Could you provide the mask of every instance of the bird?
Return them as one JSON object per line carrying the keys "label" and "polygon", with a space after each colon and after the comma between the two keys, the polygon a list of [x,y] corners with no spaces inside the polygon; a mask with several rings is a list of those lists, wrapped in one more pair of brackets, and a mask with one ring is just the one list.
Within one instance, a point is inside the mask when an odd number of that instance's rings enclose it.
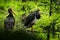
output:
{"label": "bird", "polygon": [[[33,26],[35,23],[36,19],[40,19],[41,16],[39,12],[41,10],[37,9],[36,11],[32,12],[27,16],[25,17],[23,23],[24,21],[24,26],[28,28],[32,27],[31,28],[31,32],[33,32]],[[23,17],[24,17],[24,16],[23,15]]]}
{"label": "bird", "polygon": [[5,31],[9,31],[13,29],[14,28],[15,20],[14,16],[13,15],[13,14],[17,15],[13,12],[12,8],[9,8],[8,11],[9,14],[4,21],[4,25]]}

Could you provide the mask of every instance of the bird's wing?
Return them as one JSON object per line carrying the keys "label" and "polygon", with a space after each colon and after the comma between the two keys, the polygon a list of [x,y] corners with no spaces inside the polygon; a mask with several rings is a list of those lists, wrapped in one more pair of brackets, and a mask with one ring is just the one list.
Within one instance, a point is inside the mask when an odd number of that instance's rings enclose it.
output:
{"label": "bird's wing", "polygon": [[9,17],[7,18],[6,19],[4,23],[5,24],[5,28],[10,29],[13,27],[15,22],[13,18]]}

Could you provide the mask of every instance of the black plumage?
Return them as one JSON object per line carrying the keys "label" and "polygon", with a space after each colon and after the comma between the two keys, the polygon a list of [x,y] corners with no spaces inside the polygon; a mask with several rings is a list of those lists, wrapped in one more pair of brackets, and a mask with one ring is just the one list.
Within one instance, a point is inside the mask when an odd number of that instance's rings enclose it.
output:
{"label": "black plumage", "polygon": [[33,31],[33,27],[32,27],[35,23],[36,20],[34,19],[40,19],[41,16],[39,12],[39,9],[35,11],[30,13],[28,16],[25,16],[25,19],[23,15],[24,20],[23,18],[24,22],[23,20],[24,23],[24,26],[28,28],[31,27],[31,31]]}
{"label": "black plumage", "polygon": [[[24,26],[28,26],[27,27],[31,24],[32,26],[34,23],[33,24],[34,19],[39,19],[41,17],[38,9],[37,11],[35,11],[31,13],[27,16],[25,21]],[[30,25],[30,27],[31,27],[31,26]]]}
{"label": "black plumage", "polygon": [[15,21],[15,17],[14,19],[13,13],[14,13],[10,7],[8,10],[8,12],[9,14],[4,21],[4,27],[6,31],[12,30],[14,27]]}

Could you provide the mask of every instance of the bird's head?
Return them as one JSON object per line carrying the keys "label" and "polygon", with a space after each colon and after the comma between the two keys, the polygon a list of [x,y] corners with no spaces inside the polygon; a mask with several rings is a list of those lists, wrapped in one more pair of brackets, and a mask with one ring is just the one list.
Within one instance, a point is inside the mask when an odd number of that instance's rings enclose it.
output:
{"label": "bird's head", "polygon": [[39,12],[41,10],[37,9],[36,12]]}
{"label": "bird's head", "polygon": [[39,19],[41,17],[40,12],[40,10],[38,8],[36,11],[36,18]]}
{"label": "bird's head", "polygon": [[9,14],[15,14],[16,15],[10,7],[8,10]]}

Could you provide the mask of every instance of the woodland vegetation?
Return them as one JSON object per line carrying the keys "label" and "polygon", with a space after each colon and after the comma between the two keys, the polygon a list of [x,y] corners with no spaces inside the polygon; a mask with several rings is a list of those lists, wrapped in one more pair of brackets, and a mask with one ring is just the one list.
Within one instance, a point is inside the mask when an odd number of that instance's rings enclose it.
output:
{"label": "woodland vegetation", "polygon": [[[6,40],[4,39],[9,40],[60,40],[60,0],[0,0],[0,39],[2,40]],[[23,30],[22,31],[23,24],[21,22],[23,13],[24,14],[25,12],[26,16],[30,15],[28,14],[36,10],[37,9],[41,10],[40,11],[41,18],[35,21],[35,25],[34,23],[33,27],[35,31],[34,33],[27,32]],[[8,10],[7,12],[8,8],[11,8],[15,11],[13,12],[17,15],[14,15],[15,19],[15,22],[14,29],[7,33],[4,31],[4,21],[7,15],[8,15]],[[27,30],[30,30],[30,28],[27,28]],[[24,9],[24,7],[25,7],[25,8]]]}

